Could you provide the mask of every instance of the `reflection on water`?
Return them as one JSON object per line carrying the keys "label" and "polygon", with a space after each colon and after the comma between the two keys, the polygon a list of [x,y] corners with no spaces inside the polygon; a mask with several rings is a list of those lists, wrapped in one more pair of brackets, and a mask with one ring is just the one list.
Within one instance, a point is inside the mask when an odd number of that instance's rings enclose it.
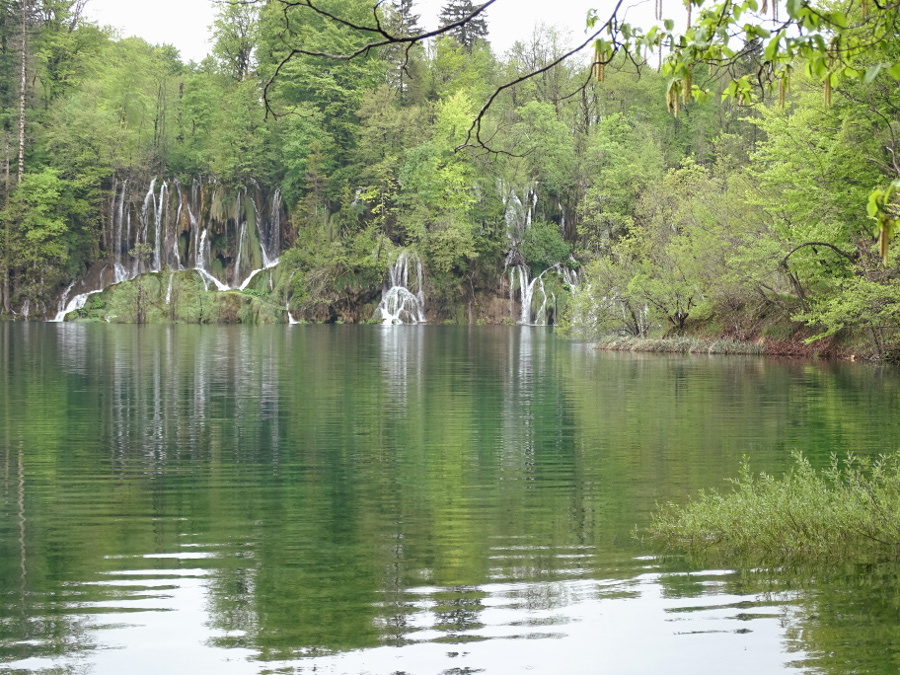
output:
{"label": "reflection on water", "polygon": [[858,366],[753,359],[600,354],[534,329],[406,327],[148,327],[6,324],[0,332],[0,671],[58,673],[517,673],[720,673],[802,672],[893,672],[898,655],[897,570],[890,566],[801,574],[703,570],[683,561],[659,559],[632,535],[660,500],[682,498],[701,487],[722,486],[748,452],[759,470],[781,472],[796,448],[823,464],[832,451],[880,452],[885,438],[896,438],[897,373]]}

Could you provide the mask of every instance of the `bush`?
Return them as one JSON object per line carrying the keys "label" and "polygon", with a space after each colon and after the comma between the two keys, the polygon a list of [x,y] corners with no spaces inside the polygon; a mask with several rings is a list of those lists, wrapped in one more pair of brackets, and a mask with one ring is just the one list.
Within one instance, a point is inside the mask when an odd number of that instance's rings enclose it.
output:
{"label": "bush", "polygon": [[900,452],[871,461],[850,455],[841,460],[834,456],[828,469],[817,472],[803,456],[795,454],[795,466],[780,480],[766,474],[753,475],[746,460],[730,494],[715,490],[705,491],[684,506],[669,504],[654,516],[649,534],[669,549],[714,555],[730,560],[773,565],[788,562],[813,562],[875,556],[895,558],[900,554]]}

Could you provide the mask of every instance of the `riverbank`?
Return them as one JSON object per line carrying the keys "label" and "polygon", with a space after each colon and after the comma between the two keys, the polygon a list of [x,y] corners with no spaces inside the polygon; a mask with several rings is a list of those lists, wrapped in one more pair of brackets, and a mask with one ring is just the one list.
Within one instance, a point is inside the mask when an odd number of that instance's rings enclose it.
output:
{"label": "riverbank", "polygon": [[858,358],[873,358],[868,355],[860,356],[855,352],[839,346],[832,340],[824,340],[808,343],[801,338],[782,340],[773,340],[762,338],[752,341],[742,341],[729,338],[678,336],[654,338],[639,338],[631,336],[607,336],[594,341],[595,348],[602,351],[622,351],[654,353],[727,355],[743,355],[856,360]]}

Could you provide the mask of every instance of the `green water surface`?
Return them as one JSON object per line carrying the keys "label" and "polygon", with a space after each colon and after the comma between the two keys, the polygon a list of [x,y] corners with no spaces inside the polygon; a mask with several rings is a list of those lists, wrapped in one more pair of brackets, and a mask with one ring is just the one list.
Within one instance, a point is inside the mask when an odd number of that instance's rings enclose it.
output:
{"label": "green water surface", "polygon": [[758,471],[783,472],[796,448],[823,465],[833,451],[875,454],[898,447],[900,379],[896,370],[860,365],[727,357],[608,354],[558,339],[544,329],[381,326],[151,327],[60,324],[4,324],[0,337],[0,673],[230,673],[514,674],[896,673],[900,668],[900,584],[896,565],[852,563],[838,570],[780,571],[713,569],[666,556],[633,536],[661,501],[682,500],[702,487],[725,487],[746,454]]}

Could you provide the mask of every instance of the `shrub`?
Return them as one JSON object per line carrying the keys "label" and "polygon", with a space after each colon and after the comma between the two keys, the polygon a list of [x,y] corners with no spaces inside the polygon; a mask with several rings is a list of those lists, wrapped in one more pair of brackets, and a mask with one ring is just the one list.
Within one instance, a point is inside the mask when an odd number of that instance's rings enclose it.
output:
{"label": "shrub", "polygon": [[704,491],[684,506],[668,504],[655,515],[649,533],[668,549],[707,554],[761,564],[834,560],[871,556],[896,558],[900,553],[900,452],[869,460],[850,455],[841,461],[833,455],[829,468],[817,472],[802,455],[795,454],[795,465],[780,480],[766,474],[754,475],[745,460],[731,494],[713,490]]}

